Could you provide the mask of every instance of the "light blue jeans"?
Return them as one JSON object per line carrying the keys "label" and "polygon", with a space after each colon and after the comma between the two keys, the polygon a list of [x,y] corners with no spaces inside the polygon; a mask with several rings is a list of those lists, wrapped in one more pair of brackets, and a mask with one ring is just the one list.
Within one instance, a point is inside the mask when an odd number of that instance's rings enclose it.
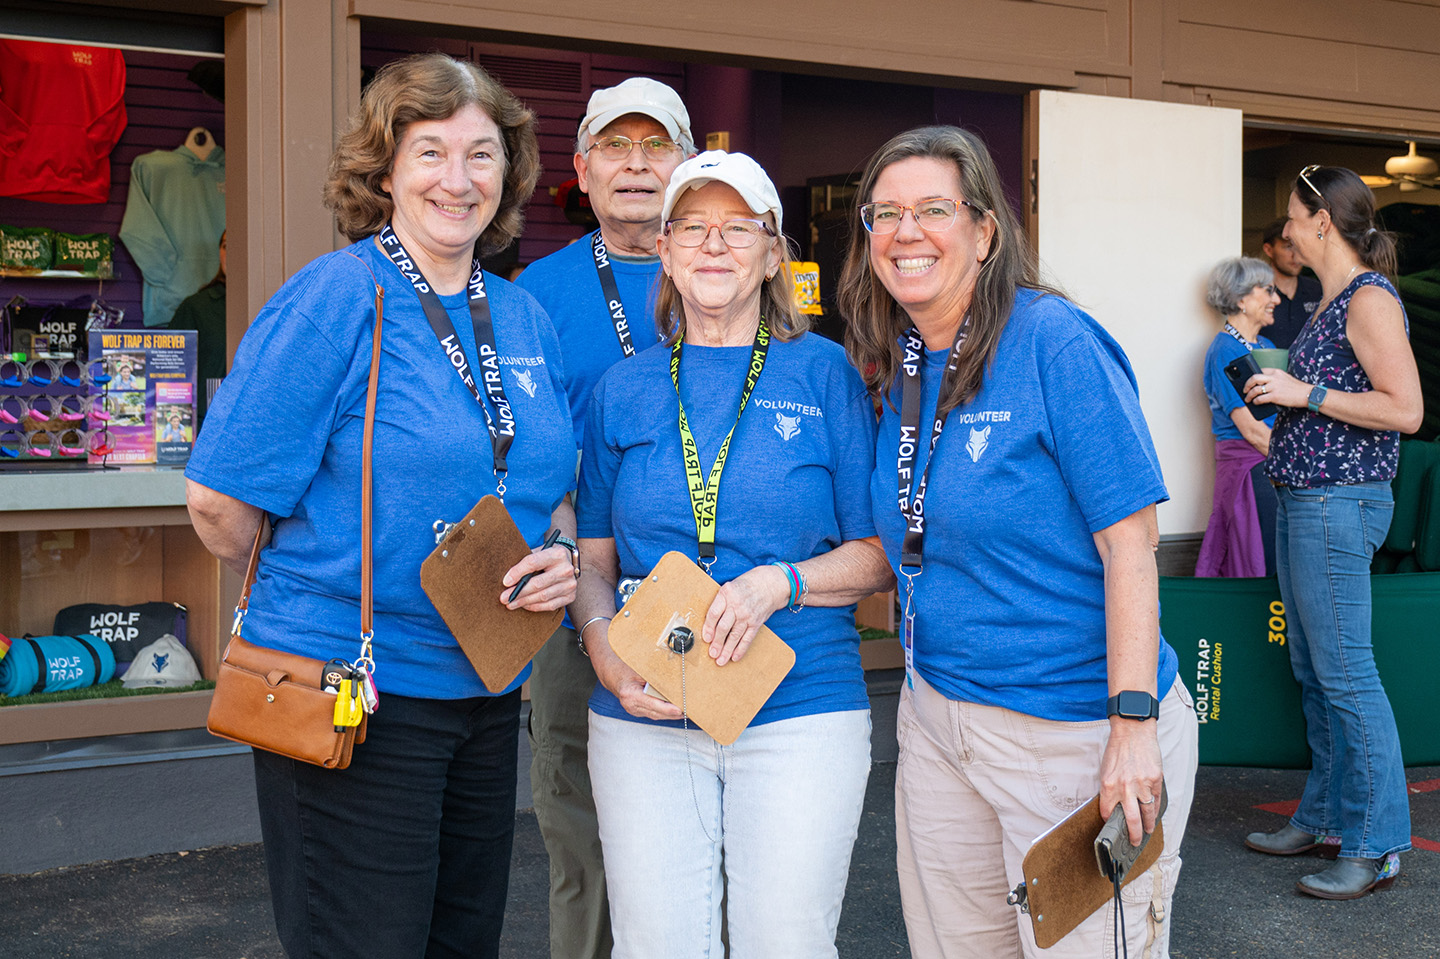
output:
{"label": "light blue jeans", "polygon": [[609,893],[615,959],[720,959],[726,955],[721,939],[722,899],[731,957],[738,959],[832,959],[837,956],[835,938],[870,766],[870,711],[856,710],[799,717],[750,727],[730,746],[721,746],[704,732],[632,722],[590,713],[589,761]]}
{"label": "light blue jeans", "polygon": [[1374,858],[1411,849],[1408,795],[1398,733],[1393,712],[1378,675],[1371,640],[1370,560],[1388,531],[1393,513],[1393,497],[1388,481],[1312,488],[1277,487],[1277,569],[1282,600],[1290,613],[1288,641],[1292,668],[1299,683],[1313,765],[1291,824],[1311,834],[1340,835],[1342,857]]}

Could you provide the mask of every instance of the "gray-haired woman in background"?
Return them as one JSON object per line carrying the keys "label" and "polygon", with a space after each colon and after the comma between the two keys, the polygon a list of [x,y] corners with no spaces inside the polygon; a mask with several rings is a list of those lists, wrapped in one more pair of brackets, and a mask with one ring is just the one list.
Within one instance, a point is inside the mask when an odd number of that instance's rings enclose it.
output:
{"label": "gray-haired woman in background", "polygon": [[1261,468],[1268,450],[1272,417],[1257,421],[1224,371],[1227,364],[1257,349],[1271,349],[1274,345],[1259,332],[1274,322],[1274,308],[1279,302],[1270,265],[1255,258],[1239,257],[1223,260],[1212,270],[1207,286],[1207,300],[1224,318],[1224,324],[1206,352],[1203,380],[1211,415],[1211,428],[1215,438],[1215,481],[1212,511],[1197,562],[1197,577],[1262,577],[1273,571],[1275,495]]}

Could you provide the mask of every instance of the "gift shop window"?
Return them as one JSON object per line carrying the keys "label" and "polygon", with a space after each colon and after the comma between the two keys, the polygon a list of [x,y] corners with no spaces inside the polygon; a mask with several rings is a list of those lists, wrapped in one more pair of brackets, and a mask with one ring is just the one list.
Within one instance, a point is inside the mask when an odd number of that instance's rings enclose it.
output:
{"label": "gift shop window", "polygon": [[[221,21],[189,16],[168,27],[156,21],[77,17],[56,4],[48,14],[22,11],[0,31],[0,744],[203,725],[218,644],[218,566],[199,543],[185,512],[183,469],[208,403],[225,372],[225,122]],[[69,705],[93,700],[125,704],[105,717]]]}

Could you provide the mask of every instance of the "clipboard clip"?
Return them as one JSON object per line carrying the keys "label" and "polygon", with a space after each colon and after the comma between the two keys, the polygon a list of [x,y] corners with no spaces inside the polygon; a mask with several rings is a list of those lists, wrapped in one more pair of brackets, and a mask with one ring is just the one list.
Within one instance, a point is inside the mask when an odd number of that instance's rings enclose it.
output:
{"label": "clipboard clip", "polygon": [[[447,522],[443,520],[436,520],[432,525],[432,529],[435,534],[435,543],[438,548],[450,535],[452,530],[459,524]],[[473,518],[468,521],[468,526],[473,527],[477,524]]]}
{"label": "clipboard clip", "polygon": [[639,585],[643,582],[643,577],[622,578],[617,584],[616,589],[621,601],[622,605],[627,602],[634,594]]}
{"label": "clipboard clip", "polygon": [[1007,895],[1006,900],[1007,904],[1013,906],[1018,906],[1021,912],[1028,915],[1030,911],[1028,899],[1028,891],[1026,883],[1022,881]]}

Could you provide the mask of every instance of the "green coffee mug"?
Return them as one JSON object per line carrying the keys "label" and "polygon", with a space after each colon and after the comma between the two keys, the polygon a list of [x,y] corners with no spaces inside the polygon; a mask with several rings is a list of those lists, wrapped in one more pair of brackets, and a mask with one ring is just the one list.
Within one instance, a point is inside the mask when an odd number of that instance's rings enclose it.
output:
{"label": "green coffee mug", "polygon": [[1288,349],[1272,348],[1270,349],[1254,349],[1251,354],[1256,362],[1262,369],[1273,368],[1284,370],[1288,370]]}

